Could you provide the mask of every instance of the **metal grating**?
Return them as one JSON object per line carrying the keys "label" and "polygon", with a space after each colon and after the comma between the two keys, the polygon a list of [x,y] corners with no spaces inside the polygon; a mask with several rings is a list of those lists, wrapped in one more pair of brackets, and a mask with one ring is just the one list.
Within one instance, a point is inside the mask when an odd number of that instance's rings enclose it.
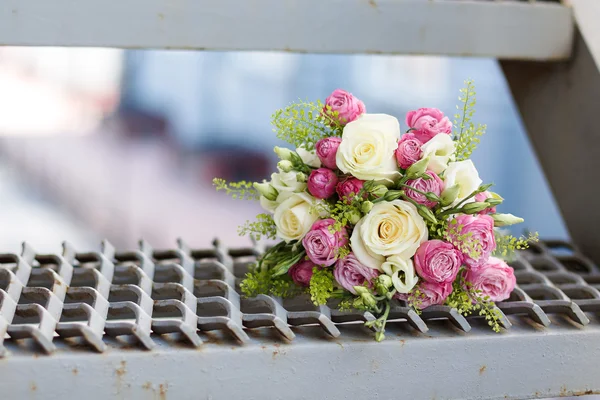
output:
{"label": "metal grating", "polygon": [[[296,336],[292,327],[308,325],[320,326],[329,338],[340,337],[339,325],[375,319],[371,313],[338,311],[333,305],[316,307],[305,297],[282,299],[263,295],[250,299],[242,299],[238,292],[239,282],[260,252],[260,248],[226,249],[217,240],[210,249],[194,250],[179,240],[175,249],[157,251],[146,242],[140,242],[138,250],[119,253],[107,242],[103,242],[99,252],[79,253],[68,244],[64,244],[62,254],[37,254],[28,244],[24,244],[22,254],[0,254],[0,348],[2,356],[8,355],[2,342],[6,340],[32,339],[38,350],[50,354],[56,349],[55,342],[59,340],[104,353],[108,341],[113,347],[137,345],[140,349],[153,350],[157,336],[168,334],[176,339],[169,343],[181,342],[191,347],[200,347],[208,331],[223,330],[240,345],[251,341],[247,331],[256,328],[269,327],[282,338],[292,342]],[[591,322],[584,312],[600,312],[600,270],[568,243],[560,241],[545,241],[520,254],[513,264],[519,285],[508,300],[497,305],[504,314],[524,316],[552,330],[549,314],[559,314],[582,327]],[[392,310],[388,327],[393,333],[395,324],[405,324],[420,333],[428,332],[428,321],[446,319],[460,331],[468,332],[473,322],[447,306],[429,307],[420,316],[401,302],[397,302]],[[501,324],[508,329],[513,325],[506,315]],[[364,329],[365,339],[370,334]]]}

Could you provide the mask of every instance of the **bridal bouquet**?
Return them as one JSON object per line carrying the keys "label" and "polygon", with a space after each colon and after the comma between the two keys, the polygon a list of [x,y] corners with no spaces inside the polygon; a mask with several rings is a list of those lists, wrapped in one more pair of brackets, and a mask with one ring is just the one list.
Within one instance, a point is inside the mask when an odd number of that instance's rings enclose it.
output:
{"label": "bridal bouquet", "polygon": [[515,285],[514,271],[502,260],[515,250],[526,247],[530,238],[517,238],[503,234],[496,228],[523,222],[520,218],[495,210],[504,199],[488,189],[493,185],[483,183],[470,157],[486,127],[472,123],[475,94],[472,82],[468,80],[460,95],[454,124],[437,108],[423,108],[408,112],[402,134],[399,121],[391,115],[367,113],[364,103],[345,90],[335,90],[324,102],[298,102],[274,113],[272,120],[277,137],[290,143],[294,149],[274,147],[280,160],[270,181],[228,183],[221,179],[214,179],[215,186],[236,198],[259,200],[266,212],[240,228],[240,234],[249,234],[255,241],[264,237],[280,241],[267,250],[241,284],[241,289],[246,296],[261,294],[285,297],[307,293],[316,305],[329,304],[340,308],[370,311],[379,318],[366,324],[375,330],[378,341],[383,339],[391,302],[399,301],[419,311],[431,306],[445,304],[465,315],[475,313],[484,317],[495,331],[499,330],[499,312],[493,303],[508,298]]}

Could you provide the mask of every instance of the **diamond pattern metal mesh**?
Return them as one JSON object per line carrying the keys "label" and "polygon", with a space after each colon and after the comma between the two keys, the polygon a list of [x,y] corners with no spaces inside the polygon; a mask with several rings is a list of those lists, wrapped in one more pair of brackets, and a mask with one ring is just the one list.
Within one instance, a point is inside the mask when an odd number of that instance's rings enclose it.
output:
{"label": "diamond pattern metal mesh", "polygon": [[[368,321],[376,318],[369,312],[338,311],[333,304],[316,307],[305,297],[282,299],[263,295],[250,299],[243,299],[238,292],[239,283],[261,250],[257,248],[227,249],[216,240],[212,248],[201,250],[191,249],[180,240],[176,248],[162,251],[152,249],[148,243],[140,242],[138,250],[119,253],[107,242],[103,242],[99,252],[79,253],[68,244],[64,244],[62,254],[37,254],[28,244],[24,244],[22,254],[0,254],[0,352],[4,357],[8,354],[3,345],[5,340],[31,339],[46,353],[52,353],[56,348],[54,341],[61,340],[99,352],[106,351],[108,342],[112,346],[135,344],[143,349],[152,350],[156,335],[169,335],[173,343],[181,342],[194,347],[201,346],[208,330],[225,330],[242,345],[251,341],[246,330],[268,326],[290,342],[296,337],[292,326],[319,325],[331,338],[341,335],[337,325]],[[503,313],[502,325],[509,330],[511,323],[507,316],[520,314],[551,330],[550,314],[559,313],[581,326],[590,322],[585,312],[600,312],[600,269],[568,243],[560,241],[544,241],[519,254],[513,264],[518,283],[509,300],[496,305]],[[427,320],[446,319],[461,331],[470,331],[469,320],[447,306],[432,306],[419,315],[400,301],[391,310],[389,329],[393,329],[394,323],[406,323],[421,333],[428,332]]]}

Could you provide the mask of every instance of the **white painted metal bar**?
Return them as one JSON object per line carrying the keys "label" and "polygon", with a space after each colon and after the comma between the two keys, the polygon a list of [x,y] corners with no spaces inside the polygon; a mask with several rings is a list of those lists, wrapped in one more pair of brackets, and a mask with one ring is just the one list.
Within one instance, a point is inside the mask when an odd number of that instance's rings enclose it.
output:
{"label": "white painted metal bar", "polygon": [[[3,400],[40,399],[97,399],[120,398],[132,400],[141,399],[346,399],[510,399],[541,398],[599,393],[598,362],[600,355],[600,328],[596,325],[577,330],[566,321],[554,321],[552,331],[547,331],[523,321],[507,332],[495,334],[484,324],[477,326],[467,335],[460,335],[446,322],[437,323],[427,334],[396,330],[392,325],[385,341],[378,343],[365,335],[365,327],[354,325],[341,326],[341,338],[324,340],[321,327],[296,328],[297,336],[293,343],[281,339],[275,342],[271,330],[252,331],[253,343],[241,347],[226,335],[214,334],[201,349],[176,347],[158,338],[155,352],[132,349],[120,351],[111,347],[101,356],[73,351],[62,342],[57,342],[58,350],[52,357],[37,357],[22,351],[0,364],[0,390]],[[14,344],[9,344],[9,350],[14,350]]]}
{"label": "white painted metal bar", "polygon": [[291,51],[320,53],[427,54],[466,56],[488,56],[502,59],[563,60],[571,55],[574,26],[571,9],[558,3],[505,1],[445,0],[135,0],[4,0],[0,5],[0,44],[34,46],[84,46],[134,48]]}

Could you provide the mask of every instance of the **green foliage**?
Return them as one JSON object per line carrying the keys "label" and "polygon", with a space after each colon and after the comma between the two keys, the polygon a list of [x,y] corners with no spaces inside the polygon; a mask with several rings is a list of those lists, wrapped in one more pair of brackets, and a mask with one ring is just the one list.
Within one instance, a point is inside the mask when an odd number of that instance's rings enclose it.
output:
{"label": "green foliage", "polygon": [[234,199],[258,200],[260,197],[260,195],[254,187],[252,182],[243,181],[235,182],[228,182],[223,179],[217,178],[213,178],[213,184],[216,188],[217,191],[223,190]]}
{"label": "green foliage", "polygon": [[271,248],[258,260],[258,268],[261,270],[268,270],[274,276],[285,275],[292,266],[302,260],[306,253],[300,243],[287,243],[282,241]]}
{"label": "green foliage", "polygon": [[415,288],[409,293],[407,301],[408,305],[414,309],[417,314],[421,314],[423,299],[424,301],[424,294],[419,290],[418,286]]}
{"label": "green foliage", "polygon": [[436,224],[427,223],[426,221],[429,231],[429,240],[437,239],[440,240],[446,240],[448,232],[449,224],[447,220],[443,219],[438,219]]}
{"label": "green foliage", "polygon": [[272,215],[264,213],[256,215],[257,221],[252,222],[248,221],[242,226],[238,227],[238,232],[240,236],[248,235],[254,240],[259,241],[263,236],[269,239],[276,239],[276,226],[273,219]]}
{"label": "green foliage", "polygon": [[472,236],[473,236],[472,232],[462,233],[464,226],[459,224],[456,219],[452,219],[448,224],[447,232],[444,239],[453,244],[460,251],[475,260],[479,258],[483,250],[483,245],[479,240],[475,240]]}
{"label": "green foliage", "polygon": [[299,101],[289,105],[286,108],[277,110],[272,116],[271,121],[278,138],[287,142],[296,147],[303,145],[308,150],[313,150],[316,142],[322,138],[341,135],[342,127],[338,119],[338,113],[332,111],[330,107],[323,112],[324,106],[321,101],[313,102],[303,101]]}
{"label": "green foliage", "polygon": [[480,138],[485,132],[488,126],[480,124],[475,125],[472,120],[475,111],[476,97],[474,84],[472,80],[465,80],[466,87],[459,90],[460,94],[458,100],[462,103],[456,107],[463,114],[456,113],[454,122],[455,134],[454,139],[456,142],[456,160],[460,161],[468,159],[477,146],[480,141]]}
{"label": "green foliage", "polygon": [[327,303],[327,301],[332,295],[334,288],[334,279],[332,271],[330,268],[319,269],[318,267],[313,267],[313,274],[310,281],[309,292],[311,299],[315,305],[323,305]]}
{"label": "green foliage", "polygon": [[539,235],[537,232],[533,233],[529,233],[525,236],[517,238],[509,234],[504,234],[496,230],[495,235],[496,243],[497,247],[493,255],[506,260],[514,260],[516,251],[526,249],[528,248],[530,243],[539,241]]}
{"label": "green foliage", "polygon": [[500,332],[500,326],[499,322],[501,318],[501,312],[487,296],[482,297],[482,292],[473,288],[464,278],[464,274],[461,270],[453,284],[453,290],[446,300],[445,304],[453,308],[457,309],[460,314],[464,316],[468,316],[475,313],[485,318],[489,326],[496,332]]}
{"label": "green foliage", "polygon": [[256,268],[252,271],[247,273],[245,278],[240,284],[240,288],[243,294],[247,297],[254,297],[259,294],[263,294],[284,297],[292,297],[296,295],[300,292],[299,288],[287,274],[274,277],[267,269],[261,270]]}

